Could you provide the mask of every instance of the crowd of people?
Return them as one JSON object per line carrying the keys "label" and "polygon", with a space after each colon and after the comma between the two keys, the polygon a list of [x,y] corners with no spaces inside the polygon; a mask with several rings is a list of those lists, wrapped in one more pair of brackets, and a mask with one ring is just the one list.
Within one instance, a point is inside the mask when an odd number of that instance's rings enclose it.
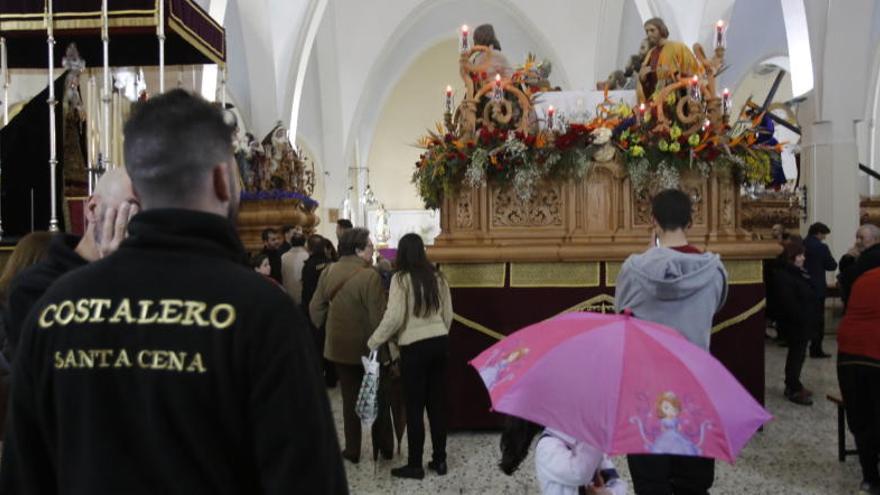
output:
{"label": "crowd of people", "polygon": [[[360,463],[363,437],[356,406],[364,372],[361,360],[375,350],[381,369],[377,395],[378,413],[372,425],[372,457],[392,459],[405,431],[407,438],[407,463],[391,470],[392,477],[424,479],[425,413],[428,419],[432,451],[427,467],[437,475],[447,474],[446,368],[453,311],[449,284],[428,257],[422,239],[413,233],[401,237],[393,261],[377,256],[369,231],[340,219],[336,242],[291,225],[262,232],[263,251],[247,255],[234,228],[240,188],[231,145],[232,133],[218,108],[179,89],[139,104],[125,127],[126,168],[106,172],[86,206],[87,228],[83,237],[34,233],[22,239],[0,276],[0,300],[3,304],[2,387],[11,383],[0,477],[2,493],[153,493],[170,489],[200,493],[347,493],[344,461]],[[678,190],[664,190],[652,199],[654,234],[649,248],[624,262],[616,284],[616,309],[671,327],[696,346],[708,351],[713,318],[727,298],[727,273],[718,255],[703,252],[688,241],[692,210],[691,197]],[[876,336],[880,282],[880,229],[867,223],[858,230],[855,247],[840,261],[839,285],[848,307],[838,330],[838,374],[850,428],[854,433],[868,493],[880,491],[877,463],[880,450],[880,340]],[[780,336],[786,343],[785,396],[797,404],[811,404],[811,393],[799,380],[806,355],[823,359],[825,273],[838,267],[824,241],[829,227],[815,223],[806,239],[778,232],[782,253],[770,271],[768,302]],[[628,488],[605,453],[563,432],[511,417],[501,437],[500,470],[515,473],[535,443],[535,469],[542,493],[624,495]],[[714,460],[688,455],[628,455],[632,486],[637,494],[708,493],[714,481]],[[339,386],[342,398],[343,446],[340,450],[326,389]]]}
{"label": "crowd of people", "polygon": [[820,359],[832,357],[821,347],[825,336],[826,300],[829,291],[826,273],[837,271],[836,288],[844,306],[844,315],[837,328],[838,355],[837,360],[838,381],[845,408],[847,424],[855,439],[863,476],[862,493],[880,494],[880,473],[877,468],[880,457],[880,341],[877,330],[880,319],[880,305],[876,304],[880,277],[880,227],[866,222],[856,230],[854,245],[837,262],[824,241],[831,232],[827,225],[819,222],[810,225],[806,239],[787,233],[782,225],[775,225],[772,230],[773,236],[782,246],[782,254],[768,266],[767,295],[767,314],[777,331],[776,341],[788,348],[785,366],[785,398],[797,404],[807,406],[813,405],[813,393],[801,383],[800,378],[808,348],[810,357]]}

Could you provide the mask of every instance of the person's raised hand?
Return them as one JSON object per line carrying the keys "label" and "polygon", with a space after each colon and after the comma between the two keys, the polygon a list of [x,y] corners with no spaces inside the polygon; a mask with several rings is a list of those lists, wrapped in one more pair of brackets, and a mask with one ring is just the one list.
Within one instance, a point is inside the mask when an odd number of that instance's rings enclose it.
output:
{"label": "person's raised hand", "polygon": [[98,247],[99,254],[102,258],[110,254],[116,250],[127,235],[127,226],[132,217],[137,214],[139,210],[138,205],[128,202],[124,202],[117,208],[111,207],[107,209],[104,219],[101,238]]}

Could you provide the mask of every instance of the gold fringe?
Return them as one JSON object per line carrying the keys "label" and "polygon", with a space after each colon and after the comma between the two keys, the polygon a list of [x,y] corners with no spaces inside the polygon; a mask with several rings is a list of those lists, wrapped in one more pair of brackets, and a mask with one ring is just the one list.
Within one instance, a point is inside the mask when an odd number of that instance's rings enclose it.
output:
{"label": "gold fringe", "polygon": [[467,327],[477,331],[484,334],[497,340],[502,340],[505,336],[486,327],[480,324],[454,313],[453,316],[454,320],[457,321]]}
{"label": "gold fringe", "polygon": [[766,305],[766,299],[762,299],[761,301],[751,308],[737,316],[729,319],[713,327],[711,333],[714,334],[744,321],[750,318],[762,310]]}

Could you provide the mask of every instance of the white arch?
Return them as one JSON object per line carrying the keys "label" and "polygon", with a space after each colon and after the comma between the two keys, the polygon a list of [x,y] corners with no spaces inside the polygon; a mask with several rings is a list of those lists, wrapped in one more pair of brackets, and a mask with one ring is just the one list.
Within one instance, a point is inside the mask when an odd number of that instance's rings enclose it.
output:
{"label": "white arch", "polygon": [[311,0],[306,16],[307,21],[304,29],[300,31],[300,35],[294,48],[292,62],[295,63],[296,69],[292,76],[293,88],[291,98],[291,108],[288,128],[291,141],[295,142],[297,134],[298,119],[304,83],[312,49],[327,6],[328,0]]}
{"label": "white arch", "polygon": [[[554,61],[552,78],[564,87],[569,85],[568,75],[554,49],[542,33],[518,7],[508,0],[451,0],[443,2],[425,0],[412,10],[416,14],[408,16],[394,30],[383,46],[380,57],[373,63],[346,134],[345,152],[346,162],[350,163],[355,156],[368,157],[379,114],[385,105],[394,84],[408,68],[425,50],[441,41],[455,36],[456,32],[441,31],[438,26],[455,26],[460,15],[455,12],[468,11],[470,18],[492,18],[498,28],[500,18],[509,21],[529,36],[531,43],[539,53]],[[438,22],[438,16],[448,16],[450,22]],[[414,44],[410,38],[416,38],[415,34],[421,34],[421,39]],[[355,150],[355,144],[359,143],[359,150]],[[432,33],[425,38],[424,32]]]}
{"label": "white arch", "polygon": [[786,30],[786,34],[791,71],[793,97],[801,96],[814,88],[814,76],[808,24],[803,0],[781,0],[783,14]]}

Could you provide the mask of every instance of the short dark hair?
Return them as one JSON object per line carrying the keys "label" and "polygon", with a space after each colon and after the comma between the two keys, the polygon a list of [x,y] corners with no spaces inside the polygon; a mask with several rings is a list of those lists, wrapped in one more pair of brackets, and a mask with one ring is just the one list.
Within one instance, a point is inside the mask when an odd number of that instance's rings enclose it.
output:
{"label": "short dark hair", "polygon": [[659,225],[662,230],[669,231],[688,228],[692,221],[692,202],[689,196],[683,192],[677,189],[669,189],[659,192],[652,200],[652,215]]}
{"label": "short dark hair", "polygon": [[802,238],[797,235],[792,235],[783,246],[783,253],[779,256],[785,261],[792,263],[797,256],[805,253],[805,247]]}
{"label": "short dark hair", "polygon": [[818,234],[822,234],[827,235],[831,233],[830,227],[821,222],[816,222],[811,225],[808,230],[808,236],[815,236]]}
{"label": "short dark hair", "polygon": [[261,233],[261,237],[263,242],[267,242],[270,235],[279,233],[277,229],[271,228],[265,228]]}
{"label": "short dark hair", "polygon": [[281,231],[285,234],[291,230],[292,230],[296,227],[293,225],[284,225],[283,227],[282,225]]}
{"label": "short dark hair", "polygon": [[268,257],[266,254],[258,253],[254,253],[251,258],[251,268],[259,268],[262,264]]}
{"label": "short dark hair", "polygon": [[366,249],[370,233],[367,229],[361,228],[352,228],[345,231],[340,237],[338,250],[340,256],[355,255],[357,250],[362,250]]}
{"label": "short dark hair", "polygon": [[225,121],[222,110],[201,97],[178,88],[151,98],[135,106],[131,115],[124,127],[124,145],[125,165],[135,190],[143,202],[151,207],[178,206],[185,204],[206,180],[211,169],[220,163],[234,164],[232,140],[233,130]]}
{"label": "short dark hair", "polygon": [[337,226],[345,229],[349,229],[353,228],[353,225],[351,221],[347,219],[340,219],[336,221],[337,225]]}
{"label": "short dark hair", "polygon": [[298,234],[297,235],[293,235],[290,240],[290,243],[291,247],[300,247],[305,246],[306,242],[306,238],[304,235]]}

